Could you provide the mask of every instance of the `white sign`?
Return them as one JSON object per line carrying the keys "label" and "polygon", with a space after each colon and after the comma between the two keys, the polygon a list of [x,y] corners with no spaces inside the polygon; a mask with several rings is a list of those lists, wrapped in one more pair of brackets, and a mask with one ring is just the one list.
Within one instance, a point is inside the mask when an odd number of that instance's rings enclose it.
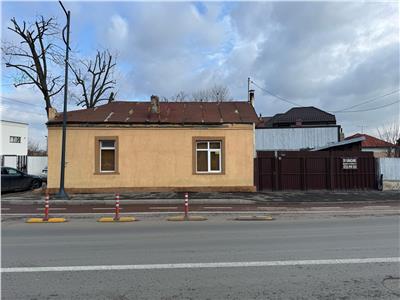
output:
{"label": "white sign", "polygon": [[342,158],[342,165],[343,163],[342,168],[345,169],[357,169],[357,158]]}

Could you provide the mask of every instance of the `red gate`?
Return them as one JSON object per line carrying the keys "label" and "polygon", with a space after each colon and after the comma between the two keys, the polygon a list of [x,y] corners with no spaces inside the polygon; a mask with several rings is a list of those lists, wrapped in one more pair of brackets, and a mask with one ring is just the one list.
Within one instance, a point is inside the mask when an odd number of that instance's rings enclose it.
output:
{"label": "red gate", "polygon": [[362,189],[376,189],[377,187],[375,160],[372,152],[352,152],[342,151],[338,152],[324,151],[317,152],[303,151],[257,151],[257,157],[254,161],[254,177],[257,190],[339,190]]}

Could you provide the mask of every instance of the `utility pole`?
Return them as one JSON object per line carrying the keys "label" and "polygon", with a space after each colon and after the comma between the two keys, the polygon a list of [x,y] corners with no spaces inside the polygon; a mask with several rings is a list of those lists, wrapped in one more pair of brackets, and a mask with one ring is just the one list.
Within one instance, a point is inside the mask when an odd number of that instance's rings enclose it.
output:
{"label": "utility pole", "polygon": [[[59,191],[56,195],[56,198],[61,199],[70,199],[64,188],[65,174],[65,164],[66,138],[67,116],[67,106],[68,80],[69,58],[69,54],[70,46],[69,48],[70,26],[70,11],[66,10],[61,1],[59,2],[67,18],[67,23],[62,32],[63,40],[66,45],[65,70],[64,98],[63,109],[63,114],[62,137],[61,162],[60,171],[61,169],[60,176],[60,184]],[[65,30],[66,32],[66,38],[65,35]]]}

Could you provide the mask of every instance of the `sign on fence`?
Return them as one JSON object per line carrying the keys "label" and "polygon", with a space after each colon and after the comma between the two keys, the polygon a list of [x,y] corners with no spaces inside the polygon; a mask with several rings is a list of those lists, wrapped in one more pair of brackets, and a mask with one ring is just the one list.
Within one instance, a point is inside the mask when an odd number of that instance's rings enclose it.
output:
{"label": "sign on fence", "polygon": [[342,168],[345,169],[357,169],[357,158],[342,158]]}

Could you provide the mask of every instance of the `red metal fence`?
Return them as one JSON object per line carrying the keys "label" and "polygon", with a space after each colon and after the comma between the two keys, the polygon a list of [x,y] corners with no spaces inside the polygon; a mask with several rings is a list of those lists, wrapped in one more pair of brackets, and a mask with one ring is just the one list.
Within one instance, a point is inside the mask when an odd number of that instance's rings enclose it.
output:
{"label": "red metal fence", "polygon": [[322,151],[318,152],[302,151],[257,151],[257,157],[254,161],[254,179],[257,190],[339,190],[362,189],[376,189],[377,187],[375,160],[372,152],[352,152],[342,151],[338,152]]}

